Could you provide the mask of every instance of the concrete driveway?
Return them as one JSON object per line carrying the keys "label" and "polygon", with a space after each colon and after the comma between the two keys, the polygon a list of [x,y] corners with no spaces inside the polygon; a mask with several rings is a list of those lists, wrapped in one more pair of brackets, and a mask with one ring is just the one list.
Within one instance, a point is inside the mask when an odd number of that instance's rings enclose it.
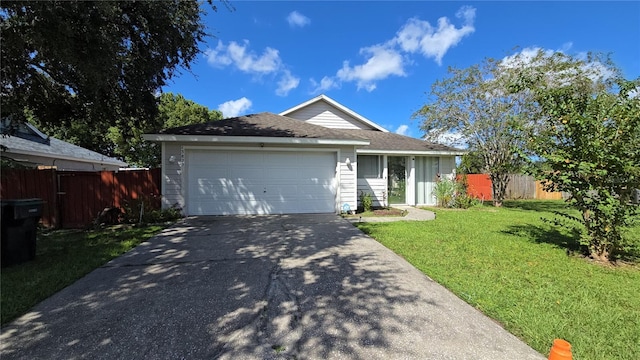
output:
{"label": "concrete driveway", "polygon": [[185,220],[97,270],[38,305],[30,312],[2,329],[0,351],[2,359],[236,359],[476,359],[545,359],[536,352],[486,317],[422,274],[402,259],[336,215],[294,215],[288,216],[224,217],[203,217]]}

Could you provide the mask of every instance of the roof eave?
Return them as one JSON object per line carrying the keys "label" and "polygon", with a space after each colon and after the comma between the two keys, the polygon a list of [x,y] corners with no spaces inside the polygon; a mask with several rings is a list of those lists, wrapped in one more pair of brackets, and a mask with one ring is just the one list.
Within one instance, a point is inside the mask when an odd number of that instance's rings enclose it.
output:
{"label": "roof eave", "polygon": [[395,150],[373,149],[356,149],[356,154],[381,154],[404,155],[441,155],[458,156],[462,156],[468,152],[461,150]]}
{"label": "roof eave", "polygon": [[128,166],[128,164],[119,160],[115,159],[115,161],[111,160],[103,160],[82,158],[69,156],[61,154],[55,154],[42,152],[31,150],[25,150],[9,148],[5,153],[10,153],[24,155],[36,156],[56,159],[72,161],[105,165],[110,165],[123,167],[124,166]]}
{"label": "roof eave", "polygon": [[169,142],[197,142],[220,143],[233,143],[237,144],[250,143],[279,144],[308,145],[342,145],[365,146],[370,144],[370,140],[348,139],[314,138],[267,137],[251,136],[225,136],[203,135],[184,135],[162,134],[143,134],[143,138],[148,141]]}

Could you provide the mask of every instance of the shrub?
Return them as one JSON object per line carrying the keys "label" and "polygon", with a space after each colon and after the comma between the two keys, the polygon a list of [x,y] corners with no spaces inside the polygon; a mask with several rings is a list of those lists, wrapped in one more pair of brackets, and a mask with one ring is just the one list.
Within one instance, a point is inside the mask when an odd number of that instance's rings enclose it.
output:
{"label": "shrub", "polygon": [[122,221],[129,224],[142,223],[144,224],[157,223],[176,220],[182,217],[181,209],[176,205],[167,209],[161,209],[157,197],[153,196],[142,196],[142,197],[125,201],[122,207],[123,212]]}
{"label": "shrub", "polygon": [[372,211],[373,206],[373,202],[372,195],[369,193],[361,192],[360,195],[360,201],[363,208],[365,212],[370,211]]}
{"label": "shrub", "polygon": [[455,181],[444,178],[438,178],[435,186],[433,192],[439,207],[450,207],[466,209],[477,204],[477,200],[472,198],[467,195],[467,183],[466,176],[463,176],[460,180]]}
{"label": "shrub", "polygon": [[449,207],[453,206],[453,202],[455,191],[455,183],[451,180],[444,178],[438,178],[434,187],[433,193],[436,198],[437,204],[440,207]]}

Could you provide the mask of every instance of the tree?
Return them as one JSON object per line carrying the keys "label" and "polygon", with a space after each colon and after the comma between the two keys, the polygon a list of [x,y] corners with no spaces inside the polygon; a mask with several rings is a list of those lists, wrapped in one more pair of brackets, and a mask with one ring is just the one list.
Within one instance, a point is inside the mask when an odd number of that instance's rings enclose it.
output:
{"label": "tree", "polygon": [[206,107],[184,98],[181,94],[163,93],[159,98],[159,113],[153,120],[142,124],[131,124],[131,128],[126,132],[117,127],[109,127],[107,139],[114,145],[114,152],[130,164],[141,167],[158,167],[161,163],[161,148],[155,143],[142,140],[142,133],[155,133],[162,129],[212,121],[222,119],[222,112],[215,110],[210,110]]}
{"label": "tree", "polygon": [[462,155],[460,164],[458,166],[456,172],[460,174],[478,174],[483,172],[484,166],[484,158],[475,151],[470,151]]}
{"label": "tree", "polygon": [[508,92],[508,86],[517,74],[517,66],[486,58],[483,63],[465,69],[449,68],[449,77],[435,82],[431,88],[429,102],[413,115],[422,120],[421,127],[427,139],[436,140],[444,134],[453,132],[461,135],[471,151],[482,159],[482,170],[488,173],[492,181],[494,205],[501,206],[506,192],[509,174],[520,170],[523,163],[516,150],[526,144],[526,134],[529,128],[536,124],[531,115],[530,98],[528,92]]}
{"label": "tree", "polygon": [[539,55],[534,61],[538,66],[532,71],[521,75],[514,90],[519,91],[525,86],[532,91],[544,122],[541,130],[530,136],[530,148],[533,154],[539,155],[542,166],[535,168],[538,177],[546,180],[546,190],[569,192],[569,204],[580,211],[579,217],[563,214],[563,216],[580,224],[581,242],[588,247],[591,257],[600,260],[610,260],[616,257],[629,245],[623,235],[623,229],[631,224],[640,207],[630,201],[635,189],[640,188],[640,98],[637,93],[640,88],[640,78],[633,81],[625,81],[608,60],[596,61],[586,61],[559,54],[552,56]]}
{"label": "tree", "polygon": [[[20,123],[30,114],[45,124],[58,124],[69,127],[73,125],[94,137],[97,132],[102,136],[109,127],[116,127],[125,133],[155,118],[158,112],[156,93],[182,68],[189,70],[191,63],[200,52],[198,46],[206,35],[199,1],[160,1],[0,1],[1,39],[1,118]],[[112,149],[104,149],[110,155]]]}
{"label": "tree", "polygon": [[179,94],[163,93],[158,98],[158,113],[154,118],[143,121],[138,120],[129,122],[121,121],[120,123],[124,128],[103,123],[92,125],[85,122],[76,122],[69,124],[49,124],[40,122],[38,118],[28,115],[29,121],[42,130],[46,134],[71,143],[120,158],[133,166],[154,168],[160,166],[161,149],[156,143],[144,141],[141,135],[145,133],[154,133],[166,128],[207,122],[222,119],[222,112],[215,110],[210,110],[205,106],[196,103]]}

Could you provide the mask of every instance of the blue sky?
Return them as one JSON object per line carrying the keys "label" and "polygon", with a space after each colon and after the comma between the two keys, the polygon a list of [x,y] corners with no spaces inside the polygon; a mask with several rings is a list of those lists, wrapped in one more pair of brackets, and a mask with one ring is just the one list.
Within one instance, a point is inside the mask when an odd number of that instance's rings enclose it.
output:
{"label": "blue sky", "polygon": [[426,94],[434,81],[446,77],[448,66],[465,67],[481,62],[485,57],[500,59],[518,51],[538,48],[576,55],[591,51],[610,53],[627,78],[640,77],[640,2],[555,2],[547,1],[525,2],[422,2],[318,2],[232,1],[233,12],[218,2],[218,12],[209,11],[206,17],[207,31],[212,35],[202,47],[204,53],[192,66],[192,70],[176,77],[162,90],[181,94],[212,109],[220,109],[226,117],[267,111],[278,113],[323,93],[369,119],[392,131],[415,137],[422,135],[417,121],[410,116],[426,102]]}

